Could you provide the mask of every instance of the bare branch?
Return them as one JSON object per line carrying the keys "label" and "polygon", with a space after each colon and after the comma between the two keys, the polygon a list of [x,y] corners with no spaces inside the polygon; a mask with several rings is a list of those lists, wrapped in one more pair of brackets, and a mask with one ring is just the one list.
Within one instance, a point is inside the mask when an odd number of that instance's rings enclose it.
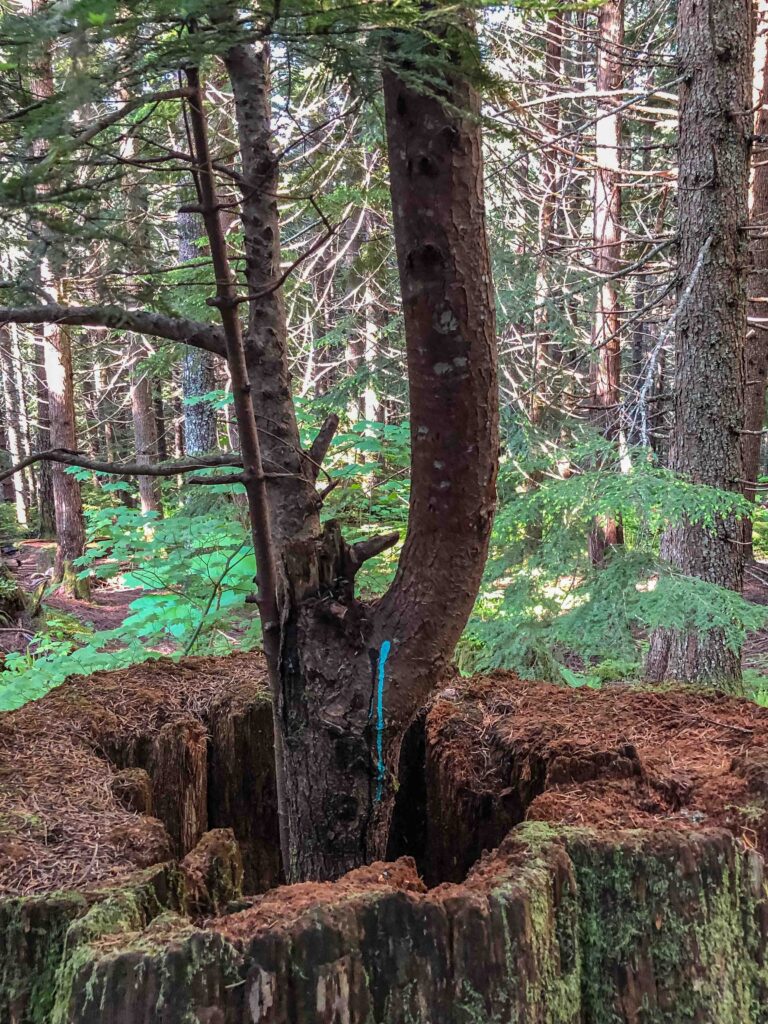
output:
{"label": "bare branch", "polygon": [[351,545],[348,552],[350,561],[355,570],[360,567],[363,563],[397,544],[400,538],[399,531],[387,534],[379,535]]}
{"label": "bare branch", "polygon": [[79,145],[83,145],[91,140],[102,131],[118,122],[133,111],[147,105],[156,104],[173,99],[180,99],[190,95],[190,90],[181,88],[140,95],[130,99],[119,108],[92,124],[73,137],[73,141]]}
{"label": "bare branch", "polygon": [[[18,463],[0,472],[0,482],[29,466],[44,461],[82,468],[96,472],[124,476],[143,476],[166,477],[189,471],[222,466],[242,466],[242,457],[235,453],[226,453],[215,456],[206,456],[148,464],[124,462],[106,462],[87,457],[78,452],[65,449],[51,449],[29,455]],[[227,477],[227,481],[236,480],[236,477]],[[211,482],[210,478],[204,482]]]}
{"label": "bare branch", "polygon": [[[329,225],[327,232],[318,238],[277,277],[275,281],[259,292],[236,298],[237,303],[241,303],[259,300],[268,296],[279,290],[296,268],[319,249],[333,236],[340,226],[341,225]],[[323,217],[324,223],[329,223]]]}
{"label": "bare branch", "polygon": [[187,478],[187,483],[197,485],[223,485],[235,483],[245,483],[245,477],[243,473],[235,474],[218,474],[210,476],[191,476]]}
{"label": "bare branch", "polygon": [[306,455],[312,465],[313,477],[317,479],[328,450],[339,425],[339,416],[335,413],[330,413],[325,420]]}
{"label": "bare branch", "polygon": [[145,310],[131,310],[109,305],[80,307],[70,307],[54,304],[26,308],[0,307],[0,324],[7,323],[32,324],[53,323],[77,326],[94,326],[134,332],[183,343],[224,356],[225,348],[223,333],[218,326],[184,318],[168,316]]}

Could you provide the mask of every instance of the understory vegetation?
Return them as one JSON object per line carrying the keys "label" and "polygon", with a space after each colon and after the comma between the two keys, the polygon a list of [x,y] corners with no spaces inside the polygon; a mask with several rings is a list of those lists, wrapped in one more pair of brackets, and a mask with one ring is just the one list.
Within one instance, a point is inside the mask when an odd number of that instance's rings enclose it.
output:
{"label": "understory vegetation", "polygon": [[[505,669],[521,675],[580,687],[640,678],[649,632],[660,626],[694,631],[723,630],[728,644],[739,650],[748,634],[765,626],[767,609],[730,590],[678,573],[659,558],[659,541],[665,529],[688,520],[710,528],[718,518],[754,518],[755,557],[768,556],[768,515],[738,494],[683,482],[643,448],[624,450],[584,428],[557,442],[508,416],[499,482],[499,503],[483,587],[455,655],[463,674]],[[131,484],[99,480],[82,470],[70,470],[82,480],[89,545],[78,565],[81,576],[136,591],[122,625],[99,631],[51,608],[25,653],[7,655],[0,688],[0,710],[39,697],[71,675],[121,667],[162,656],[217,655],[260,647],[260,617],[244,599],[252,590],[256,569],[241,485],[218,484],[190,492],[164,484],[162,513],[144,513],[116,500],[132,492]],[[382,531],[405,531],[408,505],[409,425],[358,421],[337,432],[326,467],[333,486],[323,517],[338,519],[354,541]],[[362,594],[374,598],[384,592],[393,577],[399,552],[397,546],[363,569],[359,579]],[[587,541],[596,521],[609,517],[621,522],[624,542],[610,549],[599,566],[590,559]],[[761,703],[768,703],[768,676],[753,668],[745,672],[746,691]],[[312,408],[306,405],[307,433],[312,434]]]}

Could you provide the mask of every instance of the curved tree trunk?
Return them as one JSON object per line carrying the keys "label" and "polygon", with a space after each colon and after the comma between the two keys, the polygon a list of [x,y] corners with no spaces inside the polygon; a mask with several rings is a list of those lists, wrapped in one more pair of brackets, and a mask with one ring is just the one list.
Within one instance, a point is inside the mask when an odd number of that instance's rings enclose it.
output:
{"label": "curved tree trunk", "polygon": [[[678,11],[679,60],[686,76],[680,87],[679,192],[679,290],[690,289],[690,300],[680,307],[676,325],[676,370],[675,423],[669,467],[689,480],[729,491],[740,488],[744,383],[744,346],[747,324],[747,238],[749,161],[752,126],[750,95],[751,81],[751,3],[747,0],[680,0]],[[703,635],[690,631],[659,630],[653,635],[646,668],[648,677],[738,686],[741,678],[740,653],[726,646],[722,633],[715,629]],[[662,555],[676,571],[734,590],[741,589],[743,560],[738,522],[719,519],[713,531],[689,523],[669,530],[662,540]]]}

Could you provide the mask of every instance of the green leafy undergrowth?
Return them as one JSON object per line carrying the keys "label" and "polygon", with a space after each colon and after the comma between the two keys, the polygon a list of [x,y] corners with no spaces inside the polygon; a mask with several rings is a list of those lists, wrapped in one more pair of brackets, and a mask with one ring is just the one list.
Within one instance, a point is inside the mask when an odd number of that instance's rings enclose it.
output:
{"label": "green leafy undergrowth", "polygon": [[[510,446],[510,455],[503,462],[500,478],[500,503],[482,592],[457,652],[460,667],[466,672],[508,667],[527,677],[546,678],[567,683],[596,685],[610,678],[639,676],[648,633],[659,626],[700,633],[721,629],[729,646],[739,648],[747,633],[764,625],[766,610],[747,601],[739,594],[679,573],[659,559],[659,540],[665,528],[687,522],[713,528],[720,518],[736,518],[750,513],[750,505],[740,495],[687,483],[648,459],[647,450],[620,453],[606,440],[586,437],[568,446],[538,446],[528,435]],[[609,549],[602,567],[592,566],[588,551],[589,533],[609,516],[623,527],[624,543]]]}
{"label": "green leafy undergrowth", "polygon": [[[113,502],[127,484],[107,484],[94,489],[91,473],[83,476],[93,494],[88,509],[88,549],[77,565],[81,574],[141,591],[130,604],[127,616],[118,628],[96,631],[76,628],[68,618],[48,616],[46,625],[33,639],[25,654],[9,655],[0,682],[0,711],[39,697],[71,675],[123,667],[165,654],[176,658],[191,653],[222,654],[255,647],[261,640],[260,622],[254,606],[245,600],[254,593],[256,568],[242,486],[225,484],[183,488],[175,507],[167,502],[164,518]],[[323,467],[327,483],[335,484],[324,507],[323,517],[339,519],[350,543],[377,532],[398,530],[404,535],[408,508],[408,424],[389,425],[360,421],[338,432]],[[366,564],[357,581],[363,595],[381,594],[394,573],[398,556],[395,549]],[[317,428],[317,422],[305,423],[303,433],[307,447]],[[226,394],[208,396],[226,404]]]}
{"label": "green leafy undergrowth", "polygon": [[6,710],[41,696],[73,674],[89,674],[98,670],[120,668],[165,654],[176,657],[192,653],[228,653],[233,649],[251,649],[260,639],[260,625],[251,605],[245,604],[245,596],[254,590],[255,562],[241,508],[231,502],[220,501],[211,508],[182,512],[165,520],[124,507],[92,510],[89,515],[89,548],[78,562],[81,573],[139,590],[122,624],[114,629],[95,631],[76,626],[74,617],[48,613],[46,624],[23,654],[8,654],[0,681],[0,710]]}

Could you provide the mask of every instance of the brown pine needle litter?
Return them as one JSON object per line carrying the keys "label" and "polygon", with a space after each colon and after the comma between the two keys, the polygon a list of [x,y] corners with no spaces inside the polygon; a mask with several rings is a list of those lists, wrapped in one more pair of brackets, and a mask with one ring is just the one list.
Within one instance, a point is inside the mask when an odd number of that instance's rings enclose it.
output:
{"label": "brown pine needle litter", "polygon": [[205,726],[206,715],[222,700],[240,692],[244,699],[265,685],[265,669],[260,656],[240,654],[222,658],[192,657],[177,663],[164,659],[87,677],[74,677],[42,699],[0,716],[0,894],[27,894],[86,887],[119,878],[132,871],[171,857],[168,832],[159,820],[124,807],[114,793],[126,760],[142,761],[159,730],[170,722],[197,719]]}

